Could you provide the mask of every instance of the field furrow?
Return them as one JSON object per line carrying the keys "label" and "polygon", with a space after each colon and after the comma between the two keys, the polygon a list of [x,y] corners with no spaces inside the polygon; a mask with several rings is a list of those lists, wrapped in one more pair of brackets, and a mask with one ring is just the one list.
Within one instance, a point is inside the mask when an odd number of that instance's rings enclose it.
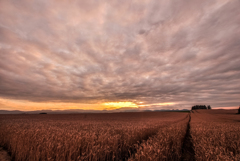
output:
{"label": "field furrow", "polygon": [[187,128],[185,136],[183,141],[182,148],[182,155],[180,160],[183,161],[195,161],[195,153],[192,141],[192,137],[190,133],[190,130],[191,114],[189,114],[189,120],[187,124]]}
{"label": "field furrow", "polygon": [[142,161],[169,160],[180,160],[182,155],[182,147],[187,128],[187,125],[189,121],[189,120],[188,116],[187,118],[159,129],[159,130],[155,136],[151,137],[147,140],[140,144],[136,145],[137,152],[131,156],[132,157],[128,159],[131,161],[138,161],[138,160]]}

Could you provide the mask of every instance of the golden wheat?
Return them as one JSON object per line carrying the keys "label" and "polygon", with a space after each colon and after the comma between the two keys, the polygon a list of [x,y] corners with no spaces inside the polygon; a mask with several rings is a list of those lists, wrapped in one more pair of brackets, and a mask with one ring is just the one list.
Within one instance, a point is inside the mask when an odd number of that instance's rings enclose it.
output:
{"label": "golden wheat", "polygon": [[[158,133],[160,139],[162,134],[164,139],[172,131],[167,130],[163,127],[169,126],[184,119],[187,115],[186,113],[164,112],[149,112],[145,113],[136,113],[114,114],[90,114],[68,115],[0,115],[0,145],[5,147],[11,152],[13,160],[19,161],[52,160],[88,160],[92,161],[99,160],[123,160],[128,158],[132,154],[131,149],[134,149],[134,145]],[[164,129],[162,133],[158,131]],[[167,147],[169,145],[162,145]]]}
{"label": "golden wheat", "polygon": [[187,125],[189,119],[187,118],[177,123],[172,124],[166,127],[159,129],[158,134],[153,137],[149,138],[148,140],[143,142],[142,144],[136,145],[137,149],[137,153],[128,160],[134,161],[132,160],[138,161],[142,161],[171,160],[180,160],[181,158],[181,149],[184,137],[186,133]]}
{"label": "golden wheat", "polygon": [[192,113],[191,130],[191,135],[192,135],[195,152],[195,156],[196,160],[236,160],[240,160],[240,127],[239,116],[236,116],[234,112],[228,113],[221,110],[197,110]]}

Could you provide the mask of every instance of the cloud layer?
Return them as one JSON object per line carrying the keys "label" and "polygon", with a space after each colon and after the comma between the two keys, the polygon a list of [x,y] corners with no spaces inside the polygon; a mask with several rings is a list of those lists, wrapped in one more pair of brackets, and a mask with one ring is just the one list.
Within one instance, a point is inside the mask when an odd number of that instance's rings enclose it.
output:
{"label": "cloud layer", "polygon": [[165,102],[174,102],[183,107],[198,103],[209,104],[216,106],[235,106],[239,104],[240,94],[240,12],[240,0],[181,0],[177,1],[169,0],[138,0],[128,1],[108,0],[53,1],[43,0],[31,1],[25,0],[19,1],[9,0],[0,2],[0,97],[9,99],[26,100],[36,102],[55,101],[53,102],[97,103],[121,101],[140,102],[151,104]]}

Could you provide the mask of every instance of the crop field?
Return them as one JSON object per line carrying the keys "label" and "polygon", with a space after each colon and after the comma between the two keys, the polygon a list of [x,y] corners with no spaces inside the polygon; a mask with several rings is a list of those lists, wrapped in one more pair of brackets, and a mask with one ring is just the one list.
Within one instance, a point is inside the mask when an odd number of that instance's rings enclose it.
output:
{"label": "crop field", "polygon": [[59,114],[35,115],[31,114],[7,115],[0,115],[0,146],[9,152],[12,160],[20,161],[53,160],[59,161],[72,160],[96,161],[113,160],[128,160],[132,161],[143,160],[141,161],[156,160],[239,160],[240,156],[240,122],[239,115],[236,115],[236,110],[226,112],[226,110],[195,110],[191,113],[183,112],[151,112],[129,113],[89,114]]}
{"label": "crop field", "polygon": [[190,125],[191,125],[191,136],[192,136],[196,160],[236,160],[240,161],[240,115],[236,114],[238,110],[195,110],[191,115],[192,117]]}
{"label": "crop field", "polygon": [[[0,131],[0,144],[10,151],[11,155],[14,160],[96,160],[126,160],[130,157],[134,159],[133,154],[140,148],[140,144],[145,144],[142,142],[153,136],[165,133],[164,139],[159,142],[163,147],[167,147],[169,142],[177,140],[181,142],[181,138],[177,137],[168,136],[169,131],[173,131],[177,130],[173,126],[185,123],[188,119],[188,113],[166,112],[149,112],[147,113],[134,113],[112,114],[90,114],[56,115],[5,115],[1,116]],[[181,134],[182,129],[179,129]],[[173,149],[177,147],[172,146]]]}

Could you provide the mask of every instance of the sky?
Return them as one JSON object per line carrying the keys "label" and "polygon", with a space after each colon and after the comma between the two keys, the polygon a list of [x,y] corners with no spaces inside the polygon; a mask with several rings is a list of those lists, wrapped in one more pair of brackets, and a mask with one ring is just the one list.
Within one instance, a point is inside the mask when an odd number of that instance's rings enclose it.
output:
{"label": "sky", "polygon": [[40,0],[0,0],[0,110],[23,110],[27,111],[47,109],[54,110],[75,109],[96,110],[127,109],[149,110],[172,109],[189,109],[196,104],[203,104],[210,105],[214,108],[223,107],[239,107],[240,101],[240,0],[126,0],[72,0],[68,1]]}

